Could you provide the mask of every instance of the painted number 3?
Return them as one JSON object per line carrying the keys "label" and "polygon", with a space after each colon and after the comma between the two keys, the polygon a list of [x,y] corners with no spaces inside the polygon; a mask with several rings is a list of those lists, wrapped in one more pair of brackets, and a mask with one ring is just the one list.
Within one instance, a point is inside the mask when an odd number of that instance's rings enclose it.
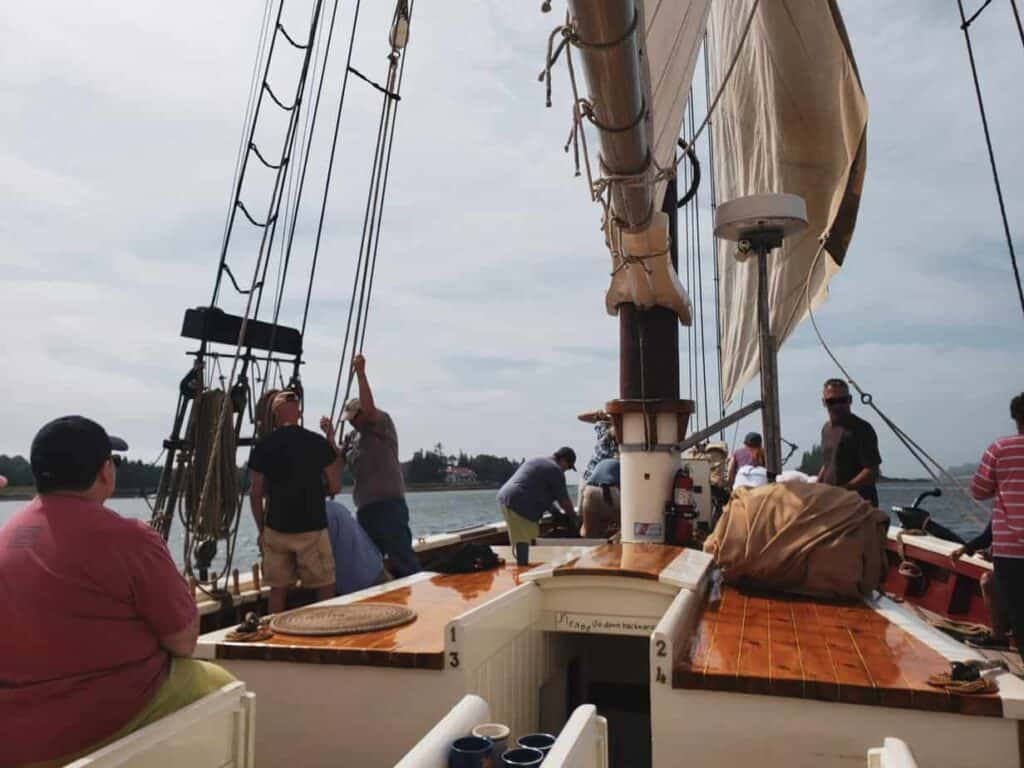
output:
{"label": "painted number 3", "polygon": [[457,652],[452,652],[449,654],[450,658],[449,663],[450,667],[455,668],[459,667],[460,663],[459,658]]}

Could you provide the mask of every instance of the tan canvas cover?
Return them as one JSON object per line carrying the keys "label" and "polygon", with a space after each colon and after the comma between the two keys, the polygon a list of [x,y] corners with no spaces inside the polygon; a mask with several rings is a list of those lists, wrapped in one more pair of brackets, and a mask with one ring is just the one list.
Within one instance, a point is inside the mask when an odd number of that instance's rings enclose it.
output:
{"label": "tan canvas cover", "polygon": [[[710,0],[646,0],[638,5],[643,27],[642,47],[644,51],[644,100],[649,110],[645,123],[651,152],[657,168],[672,168],[681,127],[698,54],[705,29]],[[629,302],[641,307],[663,306],[673,310],[683,324],[689,325],[693,319],[689,297],[670,262],[667,217],[658,213],[647,230],[626,236],[622,246],[629,255],[642,260],[645,268],[632,267],[621,270],[617,259],[613,257],[611,282],[606,295],[606,308],[610,314],[616,314],[619,304]],[[654,183],[653,198],[658,209],[664,196],[667,182],[662,180]]]}
{"label": "tan canvas cover", "polygon": [[704,550],[712,555],[728,583],[742,582],[761,587],[831,598],[856,599],[878,589],[886,574],[886,537],[889,523],[888,516],[851,491],[821,484],[791,482],[736,490],[715,529],[705,542]]}
{"label": "tan canvas cover", "polygon": [[[805,286],[818,245],[818,236],[829,232],[826,250],[811,277],[810,294],[816,306],[826,299],[828,281],[842,265],[854,226],[864,177],[867,105],[841,16],[834,1],[762,0],[712,121],[716,192],[719,202],[756,193],[785,192],[805,197],[810,226],[770,256],[771,327],[780,345],[806,315]],[[720,317],[722,333],[722,396],[729,403],[758,370],[758,334],[756,320],[756,261],[736,262],[734,244],[720,240],[717,250],[720,280]],[[754,0],[714,0],[708,20],[711,91],[715,93],[733,57]]]}

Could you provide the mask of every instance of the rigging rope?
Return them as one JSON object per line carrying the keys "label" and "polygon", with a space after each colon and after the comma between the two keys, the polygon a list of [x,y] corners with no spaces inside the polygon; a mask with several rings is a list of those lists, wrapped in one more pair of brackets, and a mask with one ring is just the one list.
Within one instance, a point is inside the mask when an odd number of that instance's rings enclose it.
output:
{"label": "rigging rope", "polygon": [[[281,167],[277,174],[268,210],[268,224],[273,217],[274,225],[264,229],[242,318],[228,382],[244,381],[250,356],[246,356],[240,373],[238,370],[250,320],[257,313],[267,267],[269,265],[273,234],[276,229],[277,216],[284,187],[283,183],[290,155],[294,148],[301,109],[292,109],[284,145]],[[215,499],[218,485],[214,478],[221,463],[229,463],[234,468],[235,452],[226,453],[226,425],[234,412],[231,397],[224,396],[221,400],[212,445],[202,478],[196,509],[205,509],[209,499]],[[232,500],[232,511],[235,523],[228,540],[228,555],[223,576],[230,567],[240,517],[242,498],[240,494]],[[296,90],[295,106],[301,105],[301,95],[304,90],[313,49],[311,45],[306,48]],[[313,41],[319,22],[323,0],[316,0],[310,26],[309,40]],[[186,573],[191,574],[191,561],[185,560]],[[231,431],[232,446],[237,428],[237,424]]]}
{"label": "rigging rope", "polygon": [[[347,378],[343,403],[350,397],[354,371],[349,366],[348,377],[344,376],[346,365],[350,363],[348,350],[351,339],[353,352],[362,352],[366,331],[383,215],[401,84],[406,58],[403,54],[406,45],[398,45],[397,35],[391,35],[391,47],[386,88],[382,88],[382,102],[375,148],[356,269],[330,415],[330,419],[334,423],[340,397],[342,379]],[[409,22],[414,4],[398,0],[392,20],[392,31],[397,30],[400,24]],[[337,430],[340,438],[345,425],[339,421]]]}
{"label": "rigging rope", "polygon": [[341,127],[341,121],[347,92],[347,88],[361,4],[361,0],[356,0],[346,60],[346,64],[342,80],[341,91],[335,116],[333,135],[321,203],[314,245],[310,277],[305,300],[301,324],[300,334],[304,339],[310,309],[312,289],[317,268],[327,205]]}
{"label": "rigging rope", "polygon": [[824,232],[819,239],[819,246],[812,262],[804,287],[806,307],[814,331],[823,349],[859,396],[862,404],[874,410],[916,461],[922,466],[935,483],[940,486],[947,485],[956,489],[962,498],[968,499],[972,503],[963,508],[976,523],[985,526],[988,515],[987,510],[969,495],[957,481],[944,467],[901,428],[875,403],[871,394],[864,391],[840,361],[825,340],[817,324],[813,309],[810,291],[811,280],[824,253],[828,237],[828,232]]}
{"label": "rigging rope", "polygon": [[1016,0],[1010,0],[1011,5],[1022,46],[1024,46],[1024,26],[1022,23],[1021,16],[1018,9]]}
{"label": "rigging rope", "polygon": [[[268,366],[272,357],[279,323],[279,318],[283,300],[286,276],[291,259],[300,203],[304,189],[315,128],[320,105],[333,38],[339,2],[334,0],[318,80],[315,73],[317,54],[314,54],[314,79],[316,91],[312,109],[307,111],[306,121],[302,144],[304,148],[301,154],[300,166],[301,170],[295,196],[289,230],[286,238],[282,240],[283,257],[283,275],[279,278],[278,293],[275,303],[267,360]],[[296,357],[293,378],[298,381],[302,350]],[[312,285],[315,269],[315,264],[311,267],[307,295],[311,295]],[[263,383],[262,392],[266,392],[268,376]],[[318,49],[323,39],[322,35],[317,35]],[[300,337],[304,337],[304,326]]]}
{"label": "rigging rope", "polygon": [[[720,302],[720,277],[718,259],[718,238],[714,234],[712,226],[712,254],[714,290],[714,301],[717,365],[718,398],[719,404],[719,418],[725,420],[725,405],[722,393],[722,352]],[[708,135],[708,157],[710,169],[709,181],[710,206],[713,223],[717,204],[713,129]],[[710,75],[710,43],[708,35],[705,30],[704,43],[705,99],[707,104],[711,98]],[[720,434],[720,439],[725,441],[724,427]],[[709,118],[708,126],[713,127]]]}
{"label": "rigging rope", "polygon": [[727,84],[728,84],[743,49],[756,12],[758,8],[760,0],[754,0],[732,58],[721,83],[712,102],[708,107],[707,112],[699,127],[688,142],[686,142],[687,146],[694,146],[709,123]]}
{"label": "rigging rope", "polygon": [[[707,373],[706,338],[704,320],[705,306],[704,308],[703,286],[702,243],[700,224],[700,208],[699,187],[694,192],[693,218],[694,226],[694,241],[696,256],[697,288],[699,312],[698,317],[701,354],[701,368],[702,372],[704,425],[706,429],[710,422],[710,416]],[[692,84],[690,90],[690,126],[692,132],[694,120],[693,106],[694,102]]]}
{"label": "rigging rope", "polygon": [[[964,13],[963,0],[957,0],[962,23],[961,27],[964,34],[972,74],[973,82],[978,103],[988,155],[992,172],[1003,228],[1022,312],[1024,315],[1024,291],[1018,266],[1004,201],[985,108],[982,96],[979,79],[969,32],[969,26],[989,3],[987,2],[968,20]],[[1014,12],[1017,17],[1018,27],[1020,31],[1020,20],[1014,3]],[[1021,30],[1022,43],[1024,43],[1024,30]]]}

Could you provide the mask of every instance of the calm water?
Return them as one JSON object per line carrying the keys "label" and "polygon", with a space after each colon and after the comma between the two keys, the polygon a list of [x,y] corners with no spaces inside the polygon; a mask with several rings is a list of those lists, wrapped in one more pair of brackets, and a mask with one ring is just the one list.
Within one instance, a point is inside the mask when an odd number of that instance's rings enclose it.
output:
{"label": "calm water", "polygon": [[[411,526],[414,536],[424,536],[500,520],[493,489],[476,491],[452,491],[409,493],[407,499],[410,510]],[[973,536],[982,528],[976,521],[960,519],[946,498],[926,500],[923,505],[936,520],[964,536]],[[258,560],[258,550],[256,544],[256,529],[246,504],[239,530],[235,562],[235,567],[245,570]],[[910,506],[917,494],[932,487],[922,483],[886,484],[879,487],[881,508],[888,510],[893,505]],[[144,499],[111,499],[109,506],[124,516],[147,520],[151,517],[149,508]],[[171,532],[169,545],[176,561],[181,565],[183,544],[181,528],[177,521]],[[26,502],[20,501],[0,501],[0,525]],[[351,509],[355,509],[350,495],[341,495],[340,500]],[[223,563],[223,543],[220,554],[214,562],[215,568]],[[575,489],[570,486],[570,495],[575,499]]]}

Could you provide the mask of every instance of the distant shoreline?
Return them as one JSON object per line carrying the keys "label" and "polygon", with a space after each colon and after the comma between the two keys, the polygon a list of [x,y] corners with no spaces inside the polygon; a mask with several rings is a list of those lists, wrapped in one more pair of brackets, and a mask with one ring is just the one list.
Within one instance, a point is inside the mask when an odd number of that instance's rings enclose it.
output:
{"label": "distant shoreline", "polygon": [[[442,483],[414,483],[406,485],[407,491],[412,492],[478,491],[485,490],[496,490],[501,487],[498,483],[469,483],[453,485]],[[32,499],[35,495],[35,489],[30,486],[9,486],[0,491],[0,501],[23,501]],[[137,492],[121,491],[114,494],[114,498],[143,498],[143,494]],[[155,494],[155,489],[146,492],[146,497]],[[346,487],[342,493],[351,493],[351,487]]]}

